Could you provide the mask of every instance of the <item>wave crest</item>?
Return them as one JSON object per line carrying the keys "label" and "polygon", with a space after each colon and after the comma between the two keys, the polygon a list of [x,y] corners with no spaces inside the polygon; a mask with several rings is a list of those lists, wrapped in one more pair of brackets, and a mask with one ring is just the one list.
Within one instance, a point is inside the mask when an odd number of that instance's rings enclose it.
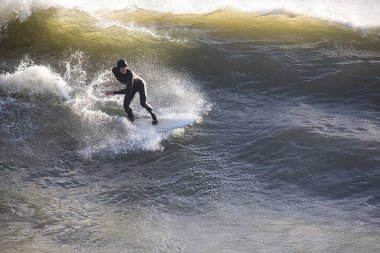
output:
{"label": "wave crest", "polygon": [[377,0],[365,0],[349,1],[338,0],[328,1],[312,0],[307,2],[300,0],[286,0],[280,1],[270,0],[266,1],[258,0],[223,0],[219,1],[183,0],[174,1],[168,0],[159,1],[149,0],[127,0],[125,1],[113,0],[104,1],[98,0],[90,2],[82,0],[70,0],[66,1],[54,0],[16,0],[14,1],[5,1],[0,8],[0,22],[4,23],[8,19],[15,16],[19,18],[23,21],[29,17],[34,9],[45,9],[53,7],[72,9],[76,9],[94,14],[100,11],[132,10],[139,9],[164,13],[183,14],[206,14],[225,9],[232,9],[241,12],[247,12],[259,14],[270,14],[287,13],[312,17],[347,25],[356,28],[373,28],[380,27],[380,6]]}

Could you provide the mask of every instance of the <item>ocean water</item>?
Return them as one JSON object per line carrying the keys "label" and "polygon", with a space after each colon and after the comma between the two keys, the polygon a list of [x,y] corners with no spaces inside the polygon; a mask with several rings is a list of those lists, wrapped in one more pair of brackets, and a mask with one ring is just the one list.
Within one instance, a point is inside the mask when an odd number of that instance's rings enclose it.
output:
{"label": "ocean water", "polygon": [[[301,252],[380,252],[380,15],[380,5],[377,0],[325,1],[289,0],[285,1],[239,0],[203,1],[152,1],[148,0],[112,1],[1,0],[0,8],[0,252]],[[148,101],[156,110],[158,117],[199,117],[193,125],[170,133],[142,132],[126,120],[121,96],[105,97],[104,91],[124,88],[113,77],[111,70],[118,59],[126,59],[133,70],[147,82]],[[147,117],[146,111],[140,107],[137,96],[132,105],[137,117]]]}

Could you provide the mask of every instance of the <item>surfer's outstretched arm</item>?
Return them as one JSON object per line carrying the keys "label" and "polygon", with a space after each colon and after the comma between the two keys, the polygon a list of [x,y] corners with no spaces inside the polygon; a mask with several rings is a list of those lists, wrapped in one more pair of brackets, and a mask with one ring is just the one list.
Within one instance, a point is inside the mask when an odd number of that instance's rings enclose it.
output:
{"label": "surfer's outstretched arm", "polygon": [[123,90],[113,91],[106,91],[105,94],[106,95],[122,94],[126,94],[127,90],[128,89],[121,89]]}
{"label": "surfer's outstretched arm", "polygon": [[126,94],[127,92],[127,88],[123,89],[117,91],[113,91],[113,94]]}

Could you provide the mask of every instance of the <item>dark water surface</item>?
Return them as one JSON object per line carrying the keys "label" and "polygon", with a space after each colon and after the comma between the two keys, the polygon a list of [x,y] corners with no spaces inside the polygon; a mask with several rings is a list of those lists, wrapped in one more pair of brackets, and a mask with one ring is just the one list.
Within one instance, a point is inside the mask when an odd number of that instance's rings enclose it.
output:
{"label": "dark water surface", "polygon": [[[380,252],[380,120],[380,52],[379,35],[375,28],[363,31],[305,16],[276,13],[261,15],[225,9],[205,14],[174,14],[144,10],[100,11],[92,15],[79,9],[56,8],[34,9],[24,21],[10,15],[3,24],[0,37],[0,241],[2,252]],[[198,116],[199,120],[188,128],[171,133],[141,132],[125,120],[121,96],[104,97],[105,90],[123,88],[114,79],[110,70],[119,58],[127,58],[130,67],[148,83],[148,100],[155,107],[159,117],[177,117]],[[147,116],[135,98],[133,107],[139,117]]]}

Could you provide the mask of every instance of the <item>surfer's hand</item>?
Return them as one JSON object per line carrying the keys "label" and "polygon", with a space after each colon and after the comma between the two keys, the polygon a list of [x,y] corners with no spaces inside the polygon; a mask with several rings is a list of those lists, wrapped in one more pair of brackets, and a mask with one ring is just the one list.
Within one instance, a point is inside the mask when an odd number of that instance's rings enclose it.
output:
{"label": "surfer's hand", "polygon": [[115,93],[112,91],[107,91],[106,90],[105,95],[110,96],[108,95],[113,95]]}

